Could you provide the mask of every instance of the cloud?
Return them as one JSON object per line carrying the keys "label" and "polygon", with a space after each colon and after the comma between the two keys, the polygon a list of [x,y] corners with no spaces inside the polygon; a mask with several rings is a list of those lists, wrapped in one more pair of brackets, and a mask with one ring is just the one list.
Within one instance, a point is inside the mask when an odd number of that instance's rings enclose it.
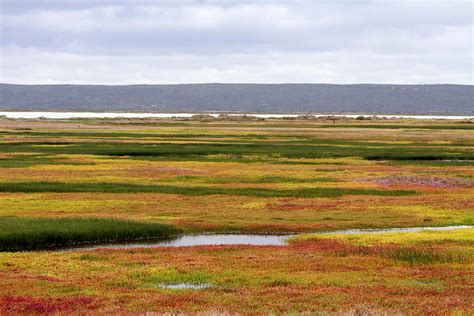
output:
{"label": "cloud", "polygon": [[[200,0],[162,1],[140,0],[133,1],[121,0],[35,0],[2,0],[2,82],[40,82],[121,83],[158,82],[162,83],[219,81],[226,82],[432,82],[472,83],[473,18],[471,1],[387,1],[314,1],[304,0],[288,1],[254,0],[234,1]],[[14,64],[22,70],[16,71],[12,68]]]}
{"label": "cloud", "polygon": [[[10,62],[4,69],[5,74],[12,82],[35,83],[80,83],[100,84],[163,83],[242,82],[265,83],[299,82],[338,83],[370,82],[381,83],[447,83],[459,81],[469,82],[471,76],[466,72],[463,77],[459,75],[468,65],[459,60],[449,64],[448,57],[440,63],[440,56],[424,57],[409,55],[403,56],[404,66],[400,67],[399,56],[348,52],[295,53],[251,54],[217,54],[210,57],[201,55],[183,54],[148,55],[132,56],[85,55],[7,48],[4,53]],[[25,63],[25,58],[30,63]]]}

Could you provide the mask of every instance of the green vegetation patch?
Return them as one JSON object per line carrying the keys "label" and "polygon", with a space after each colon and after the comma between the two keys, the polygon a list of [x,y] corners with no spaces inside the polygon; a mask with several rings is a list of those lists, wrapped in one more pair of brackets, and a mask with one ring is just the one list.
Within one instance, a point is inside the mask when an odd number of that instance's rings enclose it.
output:
{"label": "green vegetation patch", "polygon": [[288,190],[282,190],[262,188],[232,188],[210,187],[185,187],[165,185],[142,185],[115,183],[72,183],[50,182],[18,182],[14,183],[0,183],[0,192],[7,192],[14,193],[19,192],[30,193],[53,192],[63,193],[70,192],[90,192],[113,193],[152,193],[175,194],[194,196],[211,195],[234,195],[245,196],[268,197],[298,197],[303,198],[326,197],[338,197],[346,195],[366,195],[389,196],[404,196],[417,194],[415,190],[385,190],[363,189],[331,188],[308,188]]}
{"label": "green vegetation patch", "polygon": [[381,251],[380,256],[408,263],[412,265],[421,264],[448,263],[464,263],[468,261],[468,258],[463,254],[445,250],[444,252],[438,251],[431,248],[411,247],[402,247],[393,249]]}
{"label": "green vegetation patch", "polygon": [[127,220],[93,218],[31,219],[12,217],[0,217],[0,251],[14,251],[44,249],[56,248],[77,245],[112,242],[147,240],[166,238],[176,235],[180,232],[177,228],[169,225],[131,221]]}
{"label": "green vegetation patch", "polygon": [[457,161],[461,162],[470,160],[474,160],[474,157],[471,155],[466,155],[448,154],[444,154],[440,153],[436,154],[423,154],[401,153],[384,153],[386,154],[374,155],[369,155],[364,157],[365,159],[370,160],[382,160],[405,161],[436,161],[445,160],[448,162],[453,161],[457,162]]}
{"label": "green vegetation patch", "polygon": [[259,143],[245,144],[167,144],[147,145],[135,144],[126,146],[115,144],[107,146],[84,148],[76,148],[77,152],[73,152],[75,148],[70,148],[72,153],[95,154],[112,156],[133,157],[166,157],[170,159],[186,159],[214,155],[230,155],[236,158],[252,156],[260,157],[287,158],[324,158],[347,157],[363,157],[367,159],[381,160],[385,158],[389,160],[411,160],[415,157],[429,157],[423,160],[433,160],[433,156],[439,159],[459,160],[474,159],[474,153],[466,152],[462,148],[449,151],[445,148],[431,147],[385,146],[376,147],[372,144],[334,144],[316,143],[300,144],[293,142],[292,144],[274,142],[263,144]]}
{"label": "green vegetation patch", "polygon": [[[0,135],[7,136],[23,136],[43,138],[111,138],[116,139],[129,138],[133,139],[137,138],[184,139],[191,139],[196,138],[200,139],[205,138],[230,138],[228,137],[243,139],[267,139],[269,136],[258,134],[240,134],[234,135],[203,133],[157,133],[135,133],[116,131],[118,132],[87,132],[83,131],[77,132],[46,132],[40,131],[18,132],[14,132],[2,131]],[[292,136],[279,135],[279,137],[290,137]]]}
{"label": "green vegetation patch", "polygon": [[33,154],[31,155],[19,155],[12,157],[0,158],[0,168],[24,168],[33,166],[38,165],[95,165],[91,162],[83,162],[69,161],[63,158],[58,158],[54,156],[38,155]]}
{"label": "green vegetation patch", "polygon": [[474,160],[474,152],[465,149],[471,144],[457,143],[451,143],[449,147],[437,145],[412,143],[408,144],[394,144],[379,142],[324,140],[302,139],[298,141],[287,141],[249,142],[245,144],[238,144],[230,142],[216,144],[188,143],[183,144],[169,143],[150,144],[109,142],[97,143],[68,143],[70,146],[37,146],[52,144],[47,142],[29,143],[8,143],[0,144],[0,152],[7,153],[35,153],[48,155],[67,154],[95,155],[131,158],[157,158],[177,161],[190,160],[207,160],[214,157],[223,156],[239,161],[251,158],[271,158],[275,159],[284,158],[295,159],[306,158],[310,159],[323,158],[360,157],[370,160],[414,161],[419,160],[427,161],[440,160]]}

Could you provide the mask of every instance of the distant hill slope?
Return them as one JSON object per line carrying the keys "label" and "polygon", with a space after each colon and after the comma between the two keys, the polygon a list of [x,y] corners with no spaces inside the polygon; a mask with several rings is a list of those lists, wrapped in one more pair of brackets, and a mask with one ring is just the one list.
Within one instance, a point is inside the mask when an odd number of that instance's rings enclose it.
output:
{"label": "distant hill slope", "polygon": [[474,86],[468,85],[378,85],[368,84],[346,85],[320,84],[193,84],[171,85],[138,85],[116,86],[90,85],[24,85],[0,84],[0,110],[25,110],[48,111],[62,110],[73,111],[124,111],[157,112],[173,111],[186,112],[219,111],[283,113],[296,112],[344,112],[367,113],[435,113],[474,114]]}

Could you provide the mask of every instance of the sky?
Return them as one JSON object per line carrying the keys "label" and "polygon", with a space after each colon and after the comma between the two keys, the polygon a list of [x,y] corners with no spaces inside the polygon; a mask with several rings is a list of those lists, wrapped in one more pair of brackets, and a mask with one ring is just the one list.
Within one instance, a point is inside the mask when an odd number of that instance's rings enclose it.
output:
{"label": "sky", "polygon": [[473,27],[473,0],[466,0],[219,0],[0,0],[0,63],[0,82],[28,84],[162,84],[219,82],[224,83],[379,83],[420,84],[442,83],[473,84]]}

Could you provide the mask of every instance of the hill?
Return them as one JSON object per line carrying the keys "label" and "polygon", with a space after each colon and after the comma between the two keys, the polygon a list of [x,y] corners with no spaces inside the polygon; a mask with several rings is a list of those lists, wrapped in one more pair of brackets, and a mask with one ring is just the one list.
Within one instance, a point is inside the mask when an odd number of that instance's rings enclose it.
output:
{"label": "hill", "polygon": [[308,112],[401,113],[426,114],[430,113],[447,114],[474,114],[474,85],[383,85],[367,84],[345,85],[323,84],[191,84],[169,85],[125,85],[121,86],[89,85],[28,85],[0,84],[0,110],[69,111],[126,111],[149,112],[202,112],[206,111],[227,112],[252,112],[275,113]]}

